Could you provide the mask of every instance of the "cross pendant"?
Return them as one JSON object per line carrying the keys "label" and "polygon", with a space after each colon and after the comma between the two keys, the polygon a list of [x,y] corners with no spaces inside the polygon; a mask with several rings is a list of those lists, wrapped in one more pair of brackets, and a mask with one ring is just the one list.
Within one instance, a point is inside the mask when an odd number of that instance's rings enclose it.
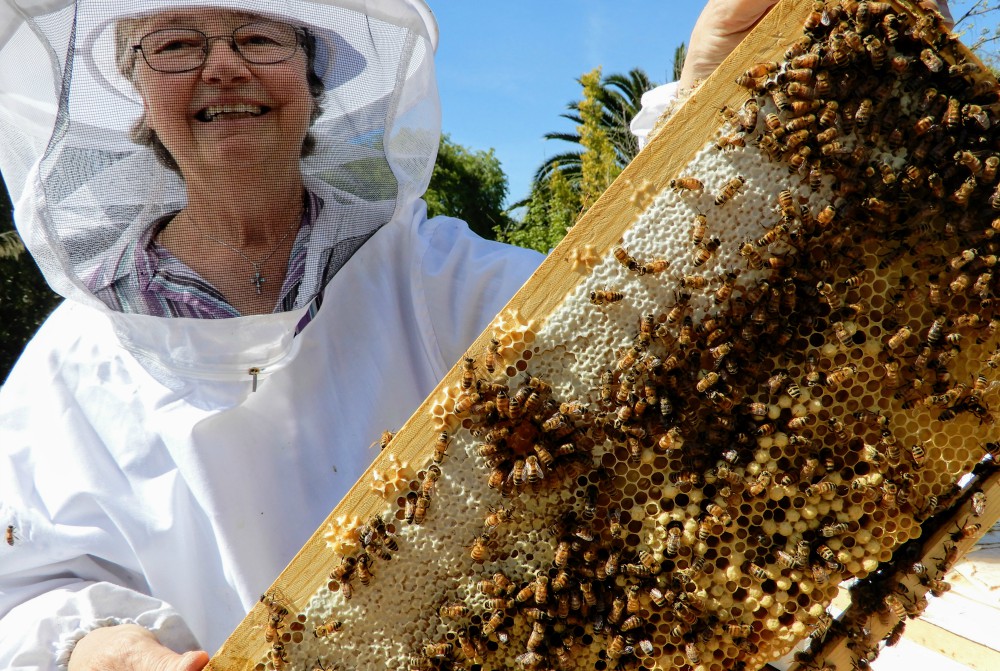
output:
{"label": "cross pendant", "polygon": [[257,295],[261,295],[261,289],[266,280],[261,274],[259,269],[255,267],[255,272],[253,277],[251,278],[251,282],[255,287]]}

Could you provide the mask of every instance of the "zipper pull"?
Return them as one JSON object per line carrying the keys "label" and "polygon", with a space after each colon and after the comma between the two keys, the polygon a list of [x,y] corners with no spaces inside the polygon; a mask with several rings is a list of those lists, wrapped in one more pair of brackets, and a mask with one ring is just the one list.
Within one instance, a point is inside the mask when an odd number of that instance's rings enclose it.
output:
{"label": "zipper pull", "polygon": [[248,374],[252,376],[252,392],[256,392],[257,388],[257,379],[260,372],[260,367],[252,367],[248,369]]}

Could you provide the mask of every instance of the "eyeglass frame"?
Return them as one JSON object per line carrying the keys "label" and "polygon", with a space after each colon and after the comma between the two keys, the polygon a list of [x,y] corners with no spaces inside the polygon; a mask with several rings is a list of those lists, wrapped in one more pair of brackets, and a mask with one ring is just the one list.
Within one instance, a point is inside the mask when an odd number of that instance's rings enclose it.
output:
{"label": "eyeglass frame", "polygon": [[[228,46],[233,51],[245,62],[252,65],[272,65],[284,62],[293,58],[297,49],[306,46],[307,33],[304,29],[286,23],[275,21],[257,21],[249,22],[236,27],[227,35],[209,35],[195,28],[180,28],[176,27],[162,28],[150,32],[142,36],[139,40],[139,44],[132,45],[133,52],[138,52],[142,54],[143,61],[153,70],[164,74],[180,74],[196,70],[204,66],[208,58],[210,50],[211,40],[228,39]],[[201,35],[204,39],[202,47],[202,60],[198,65],[181,70],[161,70],[151,64],[142,46],[142,42],[148,37],[157,33],[177,30],[190,31]],[[296,41],[288,56],[275,61],[257,62],[249,60],[236,43],[235,33],[241,29],[251,25],[269,23],[288,26],[293,31]]]}

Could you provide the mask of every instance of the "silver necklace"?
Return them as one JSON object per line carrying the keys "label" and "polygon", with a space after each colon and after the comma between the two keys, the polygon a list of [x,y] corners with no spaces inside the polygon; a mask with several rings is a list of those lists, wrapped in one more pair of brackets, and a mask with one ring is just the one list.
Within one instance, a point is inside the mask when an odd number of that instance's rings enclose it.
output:
{"label": "silver necklace", "polygon": [[[250,277],[250,282],[255,288],[257,295],[261,295],[263,284],[267,281],[261,271],[261,267],[274,255],[296,227],[296,222],[301,223],[302,213],[300,213],[271,250],[263,257],[256,261],[247,256],[243,251],[236,247],[203,232],[195,226],[195,230],[203,237],[234,252],[251,265],[255,273]],[[184,211],[186,218],[195,224],[194,220]]]}

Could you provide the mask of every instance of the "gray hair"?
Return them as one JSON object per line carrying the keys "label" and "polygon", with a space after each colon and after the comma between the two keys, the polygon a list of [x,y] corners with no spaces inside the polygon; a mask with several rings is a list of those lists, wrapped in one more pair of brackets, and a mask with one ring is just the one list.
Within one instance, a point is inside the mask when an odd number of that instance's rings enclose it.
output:
{"label": "gray hair", "polygon": [[[120,73],[134,85],[135,64],[139,54],[132,44],[136,36],[150,25],[150,17],[123,18],[117,22],[115,32],[116,65]],[[322,114],[321,102],[325,92],[325,87],[322,80],[315,71],[316,59],[316,37],[307,29],[301,26],[302,46],[307,58],[307,81],[310,93],[313,97],[313,108],[310,118],[310,125]],[[144,112],[130,129],[129,136],[132,141],[140,145],[150,147],[157,159],[169,169],[180,174],[179,166],[176,161],[154,131],[147,124]],[[315,136],[308,131],[303,141],[300,157],[307,157],[314,152],[317,142]]]}

